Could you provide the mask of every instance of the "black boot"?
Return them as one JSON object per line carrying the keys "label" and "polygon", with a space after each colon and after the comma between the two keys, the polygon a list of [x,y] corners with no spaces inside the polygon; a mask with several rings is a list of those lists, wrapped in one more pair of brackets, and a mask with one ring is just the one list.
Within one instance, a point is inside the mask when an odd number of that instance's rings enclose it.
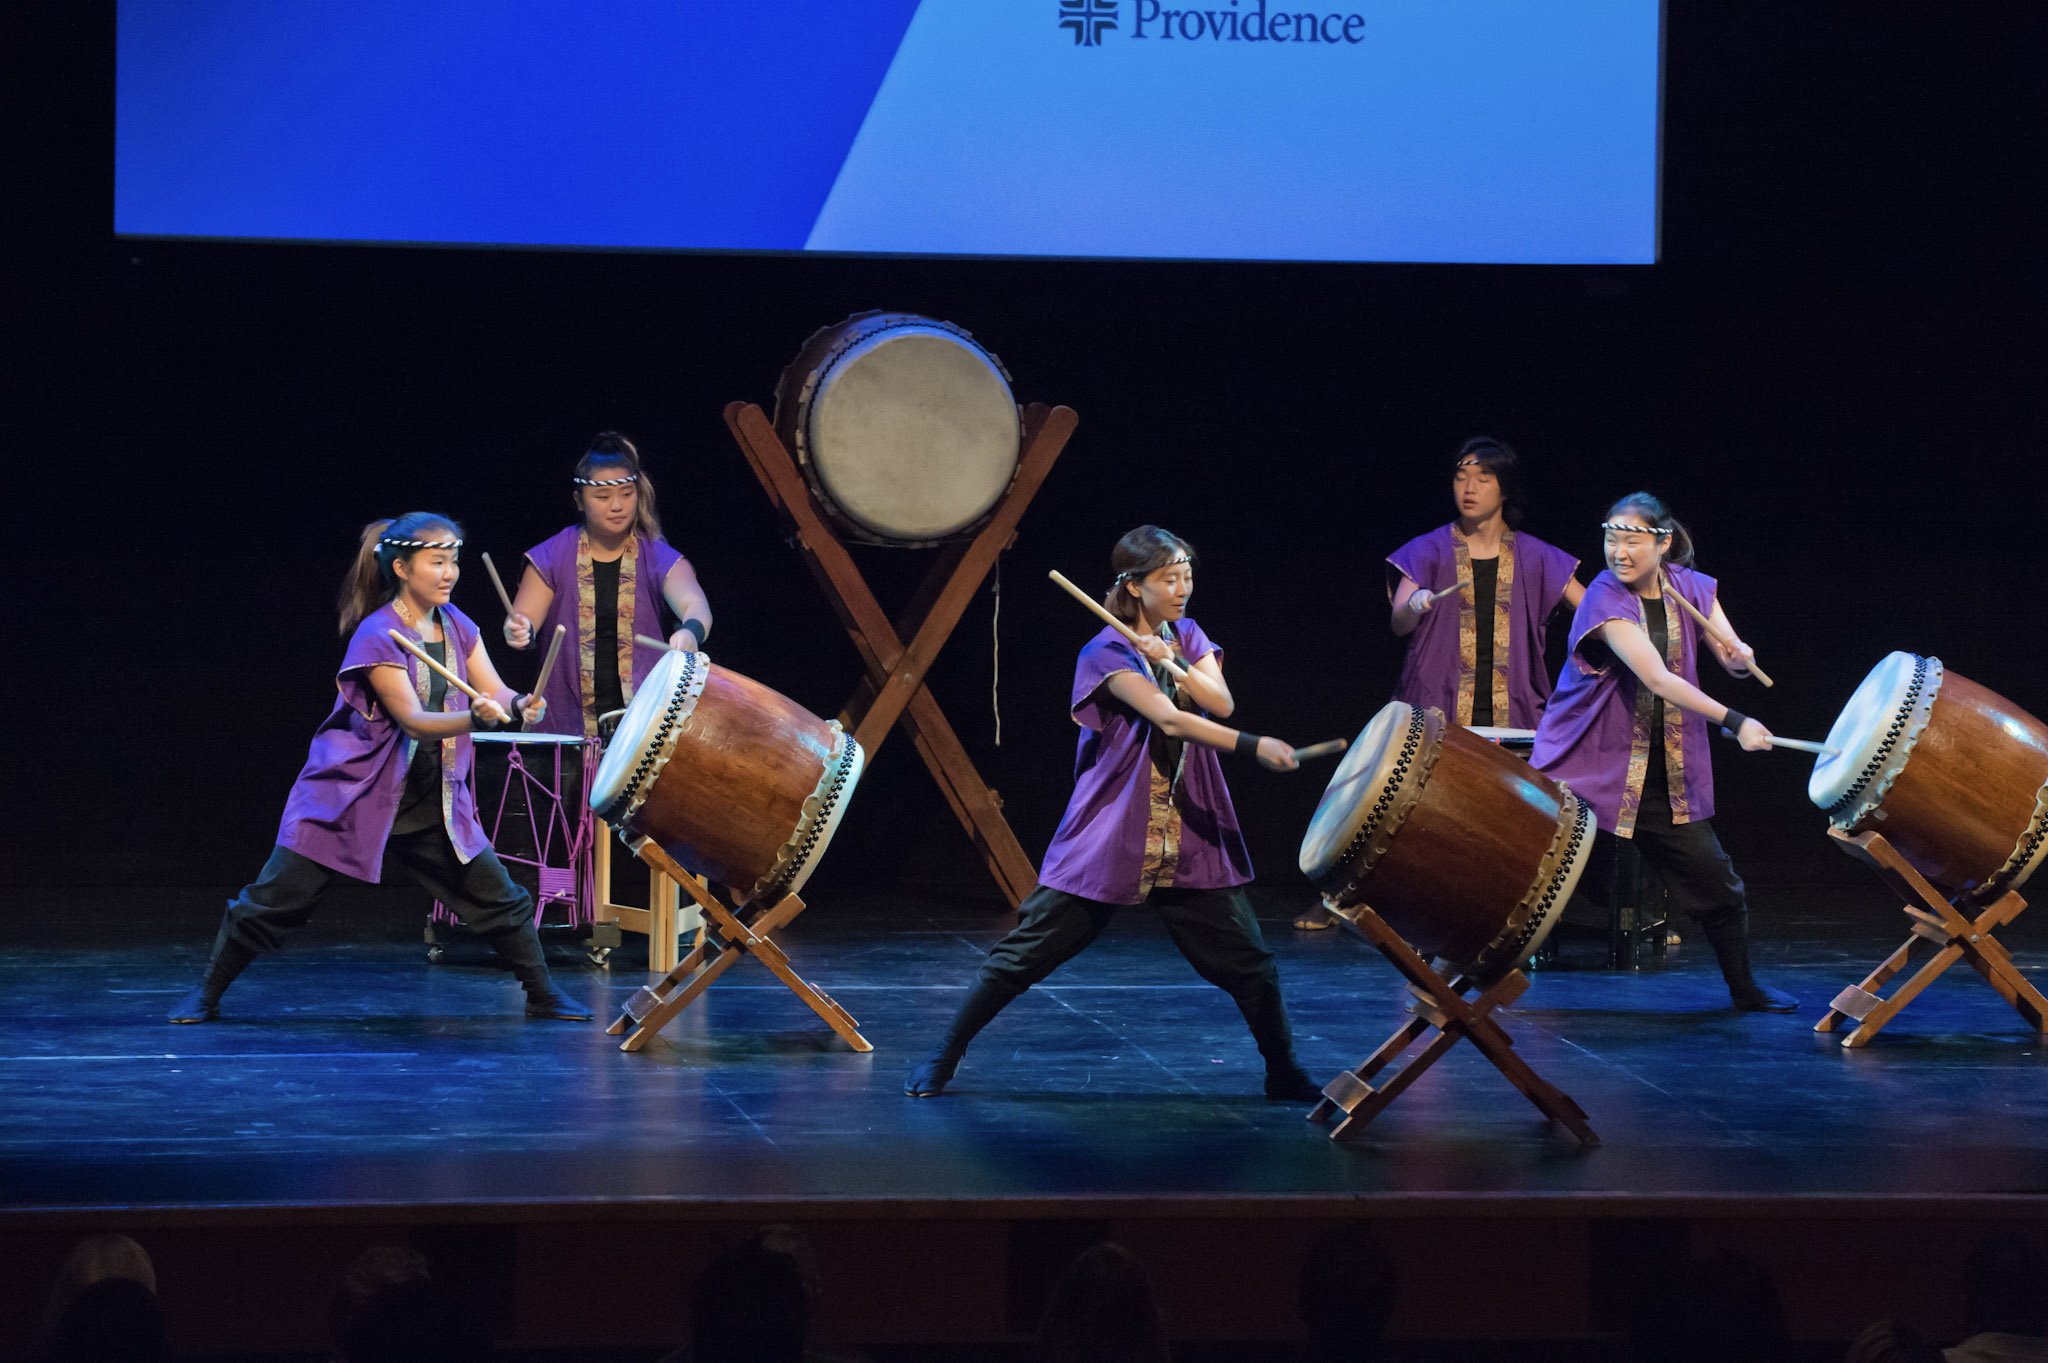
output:
{"label": "black boot", "polygon": [[1263,1089],[1266,1100],[1274,1102],[1317,1102],[1323,1097],[1322,1088],[1300,1066],[1295,1055],[1290,1024],[1275,975],[1261,977],[1253,987],[1240,992],[1234,999],[1251,1031],[1266,1067]]}
{"label": "black boot", "polygon": [[200,985],[187,994],[168,1014],[167,1019],[170,1023],[185,1024],[209,1022],[217,1019],[219,1002],[226,989],[258,954],[230,936],[224,923],[215,942],[206,974]]}
{"label": "black boot", "polygon": [[1761,984],[1751,974],[1746,908],[1717,911],[1699,919],[1701,931],[1714,951],[1734,1006],[1742,1011],[1791,1012],[1798,1008],[1800,1000],[1789,994]]}
{"label": "black boot", "polygon": [[955,1015],[938,1048],[907,1072],[904,1091],[911,1097],[939,1096],[954,1076],[958,1065],[972,1039],[1022,991],[984,974],[978,977]]}
{"label": "black boot", "polygon": [[575,1021],[591,1021],[593,1013],[576,1002],[556,987],[546,966],[544,952],[535,927],[530,921],[517,928],[491,938],[493,949],[510,965],[526,994],[525,1015],[530,1018]]}

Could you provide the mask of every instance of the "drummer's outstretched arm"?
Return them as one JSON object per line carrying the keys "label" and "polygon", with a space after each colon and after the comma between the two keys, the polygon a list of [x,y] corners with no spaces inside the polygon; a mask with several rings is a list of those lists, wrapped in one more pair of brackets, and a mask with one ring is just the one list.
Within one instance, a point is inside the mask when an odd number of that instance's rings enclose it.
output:
{"label": "drummer's outstretched arm", "polygon": [[670,637],[670,646],[694,652],[700,651],[710,630],[712,615],[708,600],[688,560],[682,560],[673,564],[664,578],[662,589],[664,599],[681,625]]}
{"label": "drummer's outstretched arm", "polygon": [[474,703],[471,710],[431,711],[422,706],[409,671],[395,662],[371,667],[369,680],[378,702],[407,736],[419,740],[450,738],[473,731],[472,715],[487,724],[503,723],[509,711],[494,700],[484,703]]}
{"label": "drummer's outstretched arm", "polygon": [[[1107,683],[1111,693],[1168,737],[1198,743],[1225,751],[1235,751],[1242,732],[1175,706],[1149,677],[1134,671],[1113,673]],[[1263,735],[1257,739],[1257,758],[1262,765],[1274,770],[1291,770],[1298,766],[1290,743]]]}
{"label": "drummer's outstretched arm", "polygon": [[[1666,702],[1700,715],[1719,725],[1736,712],[1670,671],[1642,627],[1630,621],[1608,620],[1601,628],[1603,639],[1618,659],[1634,673],[1641,683]],[[1737,739],[1746,750],[1758,750],[1767,747],[1771,732],[1756,719],[1742,716]]]}
{"label": "drummer's outstretched arm", "polygon": [[536,695],[521,696],[504,683],[494,666],[480,637],[467,660],[467,672],[472,684],[495,700],[508,715],[516,708],[525,723],[531,725],[539,722],[545,712],[545,702]]}

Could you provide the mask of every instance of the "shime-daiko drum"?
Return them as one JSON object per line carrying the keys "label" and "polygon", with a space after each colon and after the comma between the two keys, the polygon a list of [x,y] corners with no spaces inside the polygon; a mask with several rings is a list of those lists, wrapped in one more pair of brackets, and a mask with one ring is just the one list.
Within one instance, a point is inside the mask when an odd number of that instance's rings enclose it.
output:
{"label": "shime-daiko drum", "polygon": [[1949,894],[1983,902],[2024,884],[2048,854],[2048,727],[2006,699],[1944,667],[1940,660],[1902,651],[1888,655],[1865,678],[1831,728],[1825,745],[1840,755],[1818,757],[1809,784],[1809,796],[1844,833],[1878,832],[1921,874]]}
{"label": "shime-daiko drum", "polygon": [[646,839],[657,843],[689,871],[734,888],[747,903],[768,902],[800,889],[822,858],[862,773],[862,748],[837,722],[823,721],[768,687],[710,662],[706,654],[674,651],[663,658],[638,688],[608,745],[590,790],[589,805],[637,851]]}
{"label": "shime-daiko drum", "polygon": [[1367,905],[1422,956],[1438,958],[1474,980],[1489,982],[1519,965],[1547,938],[1590,857],[1596,824],[1592,811],[1569,790],[1487,740],[1447,720],[1441,711],[1394,702],[1381,709],[1355,741],[1327,788],[1301,846],[1299,866],[1340,916]]}
{"label": "shime-daiko drum", "polygon": [[774,425],[821,504],[858,539],[907,546],[933,543],[963,534],[990,513],[1014,481],[1020,453],[1021,421],[1003,365],[966,331],[950,323],[906,313],[862,313],[812,335],[779,379]]}

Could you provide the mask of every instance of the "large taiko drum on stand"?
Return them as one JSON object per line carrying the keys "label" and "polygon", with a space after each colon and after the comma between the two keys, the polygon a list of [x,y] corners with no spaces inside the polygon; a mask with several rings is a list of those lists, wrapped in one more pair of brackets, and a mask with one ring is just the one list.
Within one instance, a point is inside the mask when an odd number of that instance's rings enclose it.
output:
{"label": "large taiko drum on stand", "polygon": [[929,544],[960,536],[990,513],[1014,480],[1020,454],[1021,421],[1003,365],[966,331],[950,323],[906,313],[869,312],[814,333],[778,382],[774,425],[822,505],[855,539],[901,546]]}
{"label": "large taiko drum on stand", "polygon": [[2048,854],[2048,727],[2013,703],[1944,667],[1939,659],[1901,651],[1890,654],[1869,673],[1832,726],[1825,745],[1840,754],[1816,758],[1808,795],[1838,829],[1851,834],[1877,831],[1923,876],[1952,895],[1985,901],[2025,883]]}
{"label": "large taiko drum on stand", "polygon": [[1591,854],[1596,820],[1584,801],[1492,742],[1448,721],[1442,712],[1394,701],[1382,709],[1353,743],[1326,790],[1301,846],[1299,865],[1337,914],[1367,905],[1424,957],[1435,957],[1479,982],[1489,982],[1519,965],[1543,943],[1563,910]]}
{"label": "large taiko drum on stand", "polygon": [[705,654],[670,651],[639,686],[612,736],[590,788],[589,806],[636,850],[651,839],[690,871],[741,892],[745,903],[771,901],[802,888],[830,842],[864,768],[863,748],[836,722],[824,721],[763,684],[712,664]]}

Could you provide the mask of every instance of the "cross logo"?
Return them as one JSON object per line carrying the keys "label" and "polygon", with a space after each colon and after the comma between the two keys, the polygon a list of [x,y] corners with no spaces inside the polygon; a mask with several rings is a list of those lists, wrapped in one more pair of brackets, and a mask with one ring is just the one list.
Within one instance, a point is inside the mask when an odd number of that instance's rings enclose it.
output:
{"label": "cross logo", "polygon": [[1118,0],[1060,0],[1058,26],[1073,32],[1075,44],[1079,46],[1098,46],[1103,30],[1117,28]]}

